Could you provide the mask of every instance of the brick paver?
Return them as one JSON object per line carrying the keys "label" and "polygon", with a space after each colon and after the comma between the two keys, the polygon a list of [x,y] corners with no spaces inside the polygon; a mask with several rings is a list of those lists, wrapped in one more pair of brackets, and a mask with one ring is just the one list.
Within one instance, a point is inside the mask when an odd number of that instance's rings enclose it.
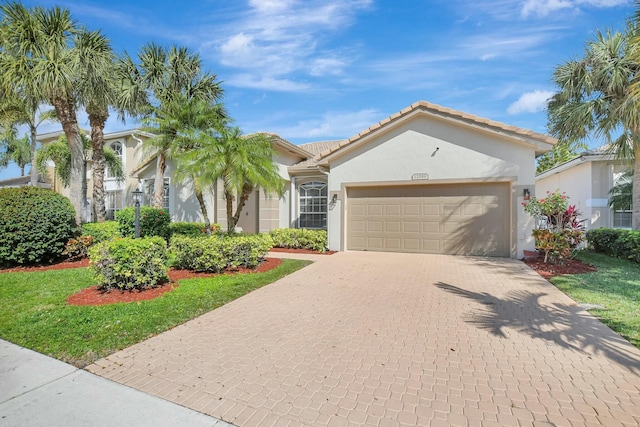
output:
{"label": "brick paver", "polygon": [[417,426],[634,425],[640,425],[640,352],[593,317],[519,261],[451,256],[358,252],[347,252],[318,258],[315,264],[183,325],[98,361],[87,370],[241,426],[325,425],[330,426]]}

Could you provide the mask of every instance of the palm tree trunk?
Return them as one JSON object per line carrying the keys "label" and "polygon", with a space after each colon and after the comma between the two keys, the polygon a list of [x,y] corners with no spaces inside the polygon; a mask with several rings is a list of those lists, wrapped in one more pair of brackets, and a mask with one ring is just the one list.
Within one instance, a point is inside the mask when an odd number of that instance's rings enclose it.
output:
{"label": "palm tree trunk", "polygon": [[92,174],[93,182],[92,195],[94,216],[98,223],[106,221],[106,211],[104,191],[104,177],[105,171],[104,148],[104,126],[107,118],[103,115],[97,113],[95,114],[89,114],[89,120],[91,128],[92,158]]}
{"label": "palm tree trunk", "polygon": [[640,229],[640,144],[636,144],[634,150],[634,161],[633,184],[632,207],[632,228],[636,230]]}
{"label": "palm tree trunk", "polygon": [[[36,139],[37,131],[36,126],[30,125],[30,139],[31,147],[30,145],[31,155],[30,182],[30,186],[36,186],[38,179],[38,172],[35,166],[36,152]],[[24,176],[24,167],[22,167],[22,176]]]}
{"label": "palm tree trunk", "polygon": [[236,224],[233,221],[233,196],[231,192],[225,187],[224,192],[226,203],[227,228],[227,230],[230,235],[233,231]]}
{"label": "palm tree trunk", "polygon": [[200,206],[201,211],[203,215],[204,222],[207,235],[211,235],[210,219],[208,218],[208,214],[202,191],[202,187],[194,178],[193,180],[194,190],[196,198]]}
{"label": "palm tree trunk", "polygon": [[86,180],[86,175],[82,177],[84,160],[83,145],[77,121],[73,99],[70,97],[59,97],[53,99],[53,105],[66,137],[70,148],[71,156],[70,187],[70,201],[75,210],[75,219],[78,226],[82,224],[82,211],[83,207],[82,202],[83,198],[82,189],[83,181]]}
{"label": "palm tree trunk", "polygon": [[248,183],[245,182],[242,189],[242,192],[238,201],[235,214],[232,219],[233,227],[235,227],[239,221],[240,216],[246,202],[250,196],[253,191],[254,187]]}
{"label": "palm tree trunk", "polygon": [[164,203],[164,174],[166,166],[166,161],[165,157],[163,153],[158,153],[157,157],[155,177],[154,180],[154,190],[152,206],[158,208],[162,208]]}

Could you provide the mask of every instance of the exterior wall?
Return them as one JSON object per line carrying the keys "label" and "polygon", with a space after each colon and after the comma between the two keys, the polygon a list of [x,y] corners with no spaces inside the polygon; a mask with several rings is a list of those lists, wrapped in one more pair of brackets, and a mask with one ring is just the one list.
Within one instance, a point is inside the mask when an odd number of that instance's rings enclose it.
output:
{"label": "exterior wall", "polygon": [[552,192],[558,189],[568,195],[570,205],[575,205],[581,214],[581,218],[585,219],[584,224],[587,230],[604,227],[613,227],[613,213],[609,205],[609,190],[614,186],[614,175],[625,170],[627,166],[611,160],[596,160],[590,161],[586,160],[581,163],[553,174],[536,179],[536,193],[541,197],[548,191]]}
{"label": "exterior wall", "polygon": [[420,180],[422,184],[433,183],[506,180],[512,182],[511,213],[511,228],[512,256],[521,258],[523,250],[533,248],[531,233],[533,223],[520,204],[523,199],[522,193],[524,188],[534,189],[534,148],[484,131],[458,126],[437,118],[417,116],[387,130],[378,132],[373,139],[334,161],[330,164],[329,195],[338,194],[338,200],[333,206],[329,205],[329,245],[331,250],[343,250],[346,232],[342,224],[347,202],[345,188],[351,184],[373,183],[400,184],[418,184],[412,178],[413,174],[428,174],[428,180]]}

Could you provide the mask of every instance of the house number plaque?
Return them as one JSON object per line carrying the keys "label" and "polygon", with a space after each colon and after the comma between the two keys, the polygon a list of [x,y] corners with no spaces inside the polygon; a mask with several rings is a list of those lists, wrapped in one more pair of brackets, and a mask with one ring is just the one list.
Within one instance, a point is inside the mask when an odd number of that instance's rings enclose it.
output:
{"label": "house number plaque", "polygon": [[429,174],[427,173],[414,173],[411,177],[412,180],[428,180],[429,178]]}

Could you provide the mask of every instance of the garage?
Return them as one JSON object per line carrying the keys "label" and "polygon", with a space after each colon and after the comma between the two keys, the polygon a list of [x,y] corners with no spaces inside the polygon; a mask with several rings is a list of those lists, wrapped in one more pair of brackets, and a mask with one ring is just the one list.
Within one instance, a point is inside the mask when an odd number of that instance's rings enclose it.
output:
{"label": "garage", "polygon": [[494,256],[510,257],[510,183],[479,183],[419,185],[372,187],[347,187],[347,250],[360,250]]}

